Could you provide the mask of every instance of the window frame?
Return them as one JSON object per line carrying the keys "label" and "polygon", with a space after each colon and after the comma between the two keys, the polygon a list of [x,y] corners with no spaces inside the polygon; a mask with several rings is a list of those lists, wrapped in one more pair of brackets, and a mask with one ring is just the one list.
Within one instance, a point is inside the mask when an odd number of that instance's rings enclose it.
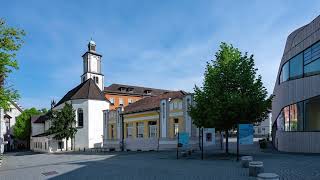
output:
{"label": "window frame", "polygon": [[[83,128],[84,126],[84,112],[82,108],[78,108],[77,113],[77,127],[79,128]],[[81,121],[82,125],[80,125],[80,118],[81,116]]]}
{"label": "window frame", "polygon": [[[136,138],[144,138],[144,122],[137,122],[136,127]],[[142,130],[142,134],[141,132]]]}

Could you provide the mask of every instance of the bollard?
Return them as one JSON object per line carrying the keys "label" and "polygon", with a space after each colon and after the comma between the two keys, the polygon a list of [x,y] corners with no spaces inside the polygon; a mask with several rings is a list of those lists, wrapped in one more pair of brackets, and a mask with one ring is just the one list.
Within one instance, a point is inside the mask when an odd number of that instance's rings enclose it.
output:
{"label": "bollard", "polygon": [[279,180],[279,176],[277,174],[273,173],[261,173],[257,175],[257,180]]}
{"label": "bollard", "polygon": [[248,168],[249,166],[249,162],[253,161],[253,157],[251,156],[242,156],[241,159],[241,163],[243,168]]}
{"label": "bollard", "polygon": [[264,162],[258,161],[251,161],[253,162],[249,162],[249,176],[251,176],[255,177],[259,174],[264,172],[263,163]]}

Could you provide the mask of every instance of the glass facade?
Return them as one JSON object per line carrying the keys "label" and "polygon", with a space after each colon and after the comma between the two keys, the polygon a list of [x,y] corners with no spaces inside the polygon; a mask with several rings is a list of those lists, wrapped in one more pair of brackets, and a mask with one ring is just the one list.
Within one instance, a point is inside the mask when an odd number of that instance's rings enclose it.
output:
{"label": "glass facade", "polygon": [[280,113],[276,121],[277,127],[278,130],[285,131],[320,131],[320,96],[316,97],[308,100],[289,105],[289,106],[284,107]]}
{"label": "glass facade", "polygon": [[300,54],[296,56],[289,61],[290,67],[290,71],[289,69],[290,74],[289,75],[290,79],[295,79],[303,77],[303,55],[301,52]]}
{"label": "glass facade", "polygon": [[292,58],[282,66],[279,78],[279,83],[295,79],[313,75],[320,74],[320,42],[317,42],[309,48],[300,53],[294,57]]}
{"label": "glass facade", "polygon": [[319,131],[320,129],[320,97],[316,97],[318,98],[315,98],[305,101],[305,119],[306,121],[305,126],[305,130],[308,131]]}

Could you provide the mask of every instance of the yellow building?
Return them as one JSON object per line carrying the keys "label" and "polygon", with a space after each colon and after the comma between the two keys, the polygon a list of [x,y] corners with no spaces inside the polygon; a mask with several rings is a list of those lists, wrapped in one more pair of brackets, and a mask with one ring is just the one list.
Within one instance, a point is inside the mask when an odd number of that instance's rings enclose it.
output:
{"label": "yellow building", "polygon": [[196,142],[198,134],[196,127],[192,123],[191,117],[189,116],[187,111],[189,106],[192,104],[192,95],[182,91],[174,91],[172,92],[168,92],[157,96],[144,98],[136,102],[125,107],[123,112],[121,109],[109,112],[109,118],[107,122],[107,127],[109,143],[109,148],[111,142],[118,142],[119,144],[123,144],[123,148],[127,150],[154,150],[174,148],[176,147],[177,139],[177,132],[185,132],[189,133],[190,138]]}

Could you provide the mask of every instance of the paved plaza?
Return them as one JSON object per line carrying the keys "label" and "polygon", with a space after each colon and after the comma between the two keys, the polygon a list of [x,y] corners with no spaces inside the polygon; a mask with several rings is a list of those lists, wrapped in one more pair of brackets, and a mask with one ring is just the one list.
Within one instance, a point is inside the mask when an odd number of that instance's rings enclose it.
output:
{"label": "paved plaza", "polygon": [[[0,169],[0,179],[7,179],[11,180],[18,179],[28,180],[35,179],[123,179],[183,179],[192,179],[241,180],[256,179],[248,177],[248,169],[241,168],[240,163],[236,161],[235,156],[224,156],[220,150],[216,149],[206,153],[204,160],[201,160],[200,152],[197,152],[188,157],[182,157],[177,160],[175,151],[163,152],[117,152],[93,153],[89,152],[52,154],[36,154],[29,152],[10,153],[5,155],[3,166]],[[273,172],[279,174],[281,179],[294,180],[320,180],[320,155],[287,154],[277,152],[271,149],[260,151],[256,144],[252,146],[241,147],[241,154],[253,155],[255,160],[260,160],[264,162],[265,172]],[[231,143],[231,152],[235,152],[235,144]]]}

